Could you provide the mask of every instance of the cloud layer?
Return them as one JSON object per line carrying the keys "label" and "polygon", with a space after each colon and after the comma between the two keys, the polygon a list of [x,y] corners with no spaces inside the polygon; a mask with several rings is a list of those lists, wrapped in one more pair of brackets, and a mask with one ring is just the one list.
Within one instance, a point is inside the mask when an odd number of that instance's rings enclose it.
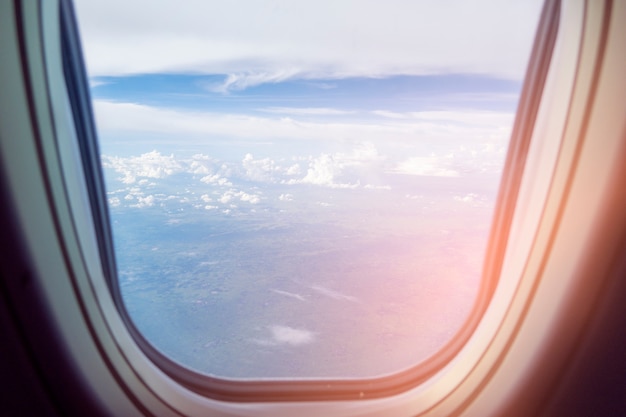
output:
{"label": "cloud layer", "polygon": [[351,76],[386,76],[394,74],[473,73],[520,79],[538,18],[541,1],[505,2],[498,0],[483,0],[472,2],[453,0],[433,2],[393,0],[382,2],[375,0],[336,1],[332,0],[263,2],[252,0],[233,2],[209,2],[202,0],[190,0],[185,2],[140,0],[129,2],[121,0],[101,1],[80,0],[76,2],[89,71],[91,76],[157,73],[198,73],[227,75],[221,84],[212,86],[213,90],[234,91],[263,83],[273,83],[295,78],[341,78]]}
{"label": "cloud layer", "polygon": [[330,140],[342,140],[412,142],[425,138],[462,140],[467,142],[488,137],[494,138],[507,138],[514,115],[509,112],[481,111],[432,111],[416,112],[362,111],[360,120],[341,120],[311,121],[280,114],[265,117],[243,114],[227,114],[156,107],[142,104],[117,102],[104,100],[95,100],[94,105],[97,124],[100,131],[104,133],[115,132],[149,132],[203,136],[207,135],[256,139],[284,139],[293,140],[302,139],[319,141]]}

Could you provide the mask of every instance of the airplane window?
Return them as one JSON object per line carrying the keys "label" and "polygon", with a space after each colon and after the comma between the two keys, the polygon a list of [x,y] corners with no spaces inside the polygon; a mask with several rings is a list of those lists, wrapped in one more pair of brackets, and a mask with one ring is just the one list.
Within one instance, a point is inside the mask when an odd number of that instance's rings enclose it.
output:
{"label": "airplane window", "polygon": [[77,10],[90,79],[116,252],[118,284],[126,311],[139,331],[156,350],[182,366],[203,375],[240,379],[373,378],[409,369],[428,359],[454,338],[475,306],[504,156],[542,2],[405,2],[401,1],[225,2],[115,2],[76,1]]}

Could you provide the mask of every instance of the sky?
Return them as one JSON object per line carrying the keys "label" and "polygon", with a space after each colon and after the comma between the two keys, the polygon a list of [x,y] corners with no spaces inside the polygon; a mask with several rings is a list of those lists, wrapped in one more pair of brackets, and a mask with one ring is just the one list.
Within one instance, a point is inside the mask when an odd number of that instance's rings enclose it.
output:
{"label": "sky", "polygon": [[[443,284],[474,294],[463,274],[472,269],[476,283],[482,255],[474,256],[484,246],[523,79],[541,7],[541,0],[384,0],[270,0],[220,1],[76,0],[76,4],[112,214],[114,236],[129,236],[132,224],[124,231],[125,214],[142,212],[141,222],[155,221],[157,230],[184,223],[183,212],[207,230],[221,221],[249,235],[241,243],[261,241],[268,247],[278,245],[273,258],[263,259],[263,265],[275,265],[279,276],[300,263],[296,247],[313,236],[328,244],[326,230],[352,230],[361,242],[375,241],[374,257],[362,252],[335,268],[341,272],[388,254],[387,263],[413,265],[415,256],[399,261],[402,238],[396,248],[391,237],[404,236],[416,247],[425,241],[442,242],[443,254],[426,245],[419,247],[423,271],[431,270],[435,294]],[[249,339],[262,346],[288,345],[294,348],[318,343],[323,337],[316,323],[289,323],[255,312],[254,318],[270,337]],[[330,282],[316,283],[313,275],[306,296],[287,286],[271,286],[268,295],[299,303],[320,295],[346,305],[357,299],[358,287]],[[329,257],[309,269],[330,268],[343,243],[333,241],[331,250],[318,250]],[[293,248],[281,248],[273,229],[278,225],[288,227]],[[131,236],[126,243],[133,254],[136,246],[127,242],[166,247],[168,242],[141,242],[141,236]],[[120,276],[132,276],[132,261],[120,261]],[[293,264],[280,271],[281,254],[293,254]],[[411,314],[400,321],[413,330]],[[169,248],[175,260],[187,256]],[[306,236],[302,224],[315,225]],[[451,313],[460,323],[464,316],[457,311]],[[453,310],[458,306],[432,301]],[[471,306],[472,298],[465,297],[465,307]],[[459,246],[470,252],[453,253]]]}
{"label": "sky", "polygon": [[76,4],[97,121],[104,142],[123,133],[137,136],[183,133],[189,136],[208,135],[237,138],[371,141],[410,140],[426,131],[431,136],[457,135],[466,128],[469,136],[481,135],[479,126],[496,124],[500,130],[509,125],[514,112],[540,8],[540,1],[405,1],[258,1],[214,2],[198,0],[182,2],[78,0]]}
{"label": "sky", "polygon": [[[403,146],[418,141],[457,141],[462,138],[470,144],[507,139],[541,5],[539,1],[369,1],[261,1],[213,2],[197,0],[182,2],[164,1],[78,0],[76,6],[92,90],[95,112],[104,152],[149,152],[154,148],[128,145],[131,135],[136,144],[162,141],[163,147],[182,143],[173,135],[185,135],[186,141],[227,140],[251,147],[239,154],[265,152],[262,146],[280,143],[283,148],[297,146],[312,153],[370,146],[386,148],[385,152],[404,153]],[[393,150],[389,142],[399,144]]]}
{"label": "sky", "polygon": [[[112,207],[165,207],[175,199],[197,209],[217,210],[226,215],[260,204],[283,206],[288,202],[326,208],[329,203],[310,190],[367,190],[370,199],[387,200],[390,207],[401,203],[381,194],[387,191],[410,199],[421,194],[413,182],[425,178],[457,178],[469,188],[455,190],[454,201],[493,202],[541,6],[541,1],[462,0],[317,1],[165,1],[77,0],[76,7]],[[173,183],[186,175],[185,196],[169,194]]]}
{"label": "sky", "polygon": [[227,78],[211,87],[218,91],[237,91],[253,85],[296,78],[323,79],[452,73],[481,74],[518,80],[522,78],[540,7],[541,1],[461,0],[392,0],[383,2],[375,0],[325,0],[311,1],[295,0],[210,2],[202,0],[189,0],[185,2],[137,0],[130,2],[121,0],[101,1],[76,1],[82,36],[88,46],[87,61],[90,74],[97,76],[165,73],[228,74]]}

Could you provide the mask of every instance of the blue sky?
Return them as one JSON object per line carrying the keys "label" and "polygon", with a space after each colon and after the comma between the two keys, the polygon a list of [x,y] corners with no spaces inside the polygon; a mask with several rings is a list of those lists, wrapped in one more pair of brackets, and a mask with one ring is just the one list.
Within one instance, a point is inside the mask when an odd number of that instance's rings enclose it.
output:
{"label": "blue sky", "polygon": [[[429,172],[449,172],[449,168],[405,169],[420,159],[429,166],[437,159],[445,159],[455,152],[459,154],[490,150],[484,161],[492,165],[494,159],[502,159],[521,85],[520,81],[473,75],[390,76],[385,78],[295,79],[260,84],[236,91],[217,91],[211,87],[222,82],[228,75],[197,75],[152,74],[94,78],[92,90],[103,151],[108,154],[128,155],[156,150],[167,153],[209,152],[214,156],[234,161],[241,160],[249,153],[258,157],[283,158],[316,158],[323,154],[357,154],[368,148],[365,158],[376,157],[387,160],[384,171]],[[306,163],[302,175],[307,172]]]}
{"label": "blue sky", "polygon": [[[468,109],[498,111],[514,111],[521,86],[521,81],[492,78],[485,76],[456,74],[412,76],[392,76],[384,78],[362,78],[289,80],[262,84],[237,91],[225,93],[213,90],[213,86],[222,84],[228,75],[150,74],[146,75],[95,77],[92,81],[94,99],[142,103],[159,107],[172,107],[180,109],[198,109],[221,112],[265,113],[270,112],[278,113],[278,109],[293,109],[322,108],[339,110],[334,114],[344,116],[384,110],[398,112],[434,110],[459,110]],[[316,115],[324,115],[320,110]]]}

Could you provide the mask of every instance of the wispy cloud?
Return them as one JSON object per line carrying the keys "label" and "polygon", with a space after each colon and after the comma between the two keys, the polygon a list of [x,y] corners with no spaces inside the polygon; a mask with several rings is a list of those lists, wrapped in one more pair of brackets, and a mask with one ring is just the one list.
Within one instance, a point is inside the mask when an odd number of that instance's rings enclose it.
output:
{"label": "wispy cloud", "polygon": [[486,138],[497,140],[508,138],[513,114],[504,112],[477,112],[453,111],[396,113],[389,111],[378,112],[383,118],[362,119],[355,121],[331,117],[324,120],[299,120],[295,114],[291,117],[269,116],[265,117],[242,114],[228,114],[185,110],[103,100],[94,100],[94,106],[97,124],[100,131],[106,133],[110,131],[127,132],[152,132],[203,137],[207,136],[248,138],[257,141],[264,139],[356,141],[378,143],[402,142],[411,143],[425,139],[463,141],[467,143]]}
{"label": "wispy cloud", "polygon": [[94,88],[100,86],[109,84],[109,82],[108,81],[104,81],[96,78],[90,78],[89,80],[89,84],[90,88]]}
{"label": "wispy cloud", "polygon": [[305,297],[299,294],[293,293],[287,291],[276,289],[272,289],[271,291],[277,294],[296,299],[300,301],[307,301]]}
{"label": "wispy cloud", "polygon": [[306,108],[284,107],[270,107],[266,108],[258,109],[259,111],[267,113],[290,115],[307,116],[337,116],[353,114],[358,113],[353,110],[345,110],[329,108]]}
{"label": "wispy cloud", "polygon": [[385,110],[376,110],[371,112],[373,115],[394,120],[417,121],[436,123],[444,123],[460,125],[474,126],[493,127],[509,126],[513,123],[514,113],[510,112],[492,111],[465,111],[461,110],[447,111],[432,111],[410,112],[397,112]]}
{"label": "wispy cloud", "polygon": [[314,285],[310,287],[310,288],[323,295],[332,298],[336,300],[342,300],[354,302],[357,302],[358,300],[356,297],[344,294],[339,292],[320,285]]}
{"label": "wispy cloud", "polygon": [[268,83],[276,83],[283,82],[296,77],[300,74],[300,71],[296,69],[284,69],[271,72],[264,71],[260,72],[248,72],[229,74],[223,82],[219,83],[205,84],[205,87],[208,91],[220,93],[227,93],[244,90],[250,87]]}
{"label": "wispy cloud", "polygon": [[305,81],[304,84],[317,88],[321,90],[329,90],[337,88],[337,84],[335,83],[324,82],[318,81]]}

